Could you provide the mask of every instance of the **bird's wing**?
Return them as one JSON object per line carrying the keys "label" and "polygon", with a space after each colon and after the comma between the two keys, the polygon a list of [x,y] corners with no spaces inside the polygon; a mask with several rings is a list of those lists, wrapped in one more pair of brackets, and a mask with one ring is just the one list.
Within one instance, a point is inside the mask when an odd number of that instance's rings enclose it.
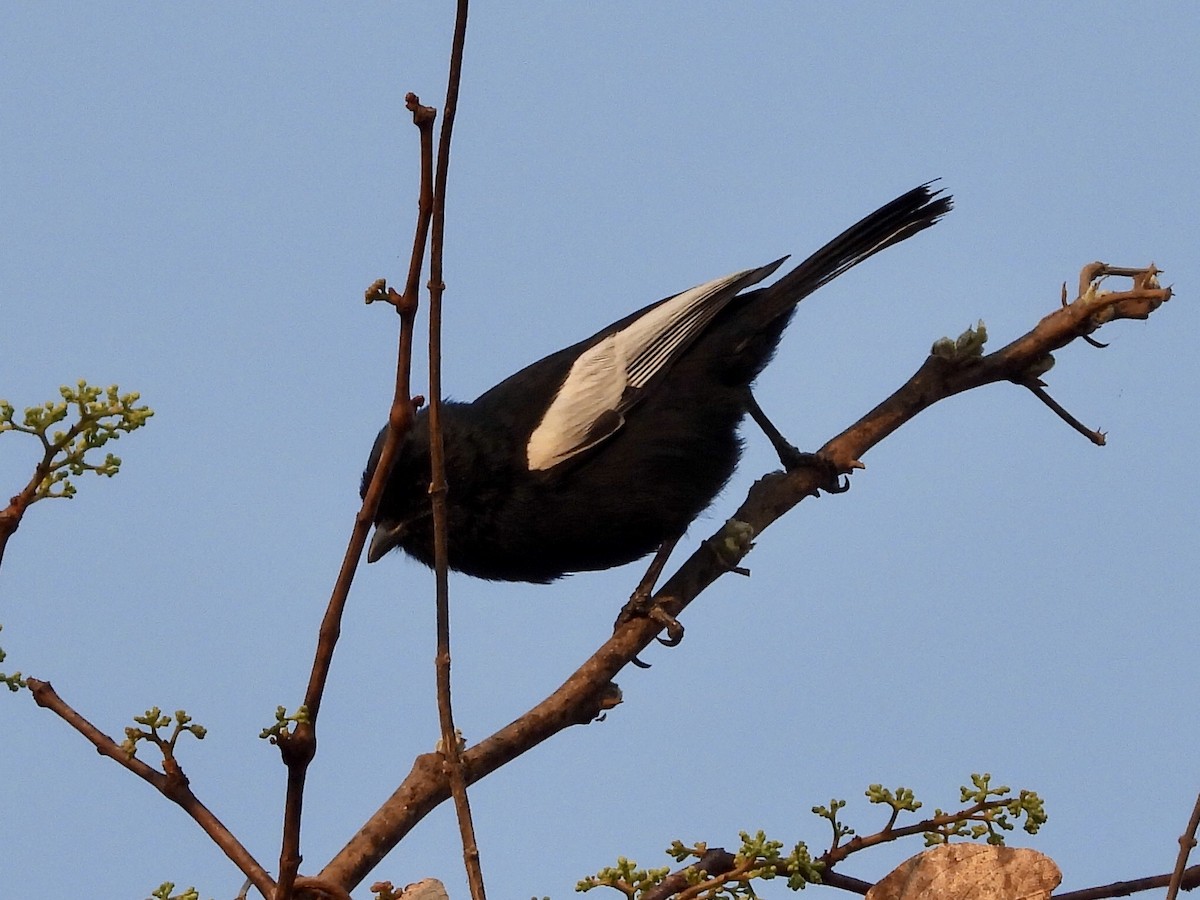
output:
{"label": "bird's wing", "polygon": [[762,267],[738,272],[695,287],[652,306],[626,326],[601,338],[577,358],[526,445],[529,471],[547,470],[590,448],[618,431],[629,408],[633,406],[649,385],[687,349],[713,319],[740,291],[767,278],[787,257]]}

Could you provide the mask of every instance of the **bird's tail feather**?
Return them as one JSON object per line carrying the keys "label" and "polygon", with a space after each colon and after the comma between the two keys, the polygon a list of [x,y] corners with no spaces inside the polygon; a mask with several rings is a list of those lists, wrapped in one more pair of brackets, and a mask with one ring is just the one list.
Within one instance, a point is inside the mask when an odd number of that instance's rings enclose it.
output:
{"label": "bird's tail feather", "polygon": [[830,241],[765,290],[779,305],[779,313],[785,312],[809,294],[871,256],[933,225],[952,208],[952,196],[931,189],[931,182],[908,191],[864,218]]}

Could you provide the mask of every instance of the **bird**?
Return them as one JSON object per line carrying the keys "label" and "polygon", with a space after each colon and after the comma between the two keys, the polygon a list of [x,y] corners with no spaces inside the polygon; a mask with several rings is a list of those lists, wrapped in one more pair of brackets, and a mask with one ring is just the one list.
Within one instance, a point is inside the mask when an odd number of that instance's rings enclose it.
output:
{"label": "bird", "polygon": [[[470,402],[443,402],[441,412],[446,479],[448,567],[485,580],[548,583],[568,574],[607,569],[630,563],[681,537],[730,480],[742,453],[740,426],[747,414],[764,429],[787,469],[811,460],[785,440],[758,407],[750,388],[772,358],[800,300],[869,257],[933,225],[952,208],[952,198],[928,182],[905,193],[860,220],[769,286],[748,290],[771,276],[789,257],[718,278],[645,306],[585,339],[525,367]],[[399,449],[376,512],[367,562],[375,562],[397,547],[427,566],[434,566],[429,419],[421,409]],[[365,496],[381,452],[387,427],[376,438],[362,479],[359,496]]]}

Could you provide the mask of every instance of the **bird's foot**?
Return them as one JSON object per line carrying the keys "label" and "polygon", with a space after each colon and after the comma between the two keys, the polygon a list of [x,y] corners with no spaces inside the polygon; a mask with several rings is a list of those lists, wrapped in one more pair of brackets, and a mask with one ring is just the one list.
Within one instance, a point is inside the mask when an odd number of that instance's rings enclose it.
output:
{"label": "bird's foot", "polygon": [[[659,643],[669,647],[677,646],[682,640],[685,630],[681,623],[663,607],[661,599],[657,599],[640,585],[620,612],[614,625],[615,630],[636,618],[647,618],[659,625],[666,633],[665,637],[659,636],[655,638]],[[649,665],[635,658],[634,665],[649,669]]]}
{"label": "bird's foot", "polygon": [[[635,617],[642,617],[650,619],[666,631],[666,636],[656,635],[655,640],[667,647],[675,647],[682,641],[685,630],[680,622],[657,602],[652,599],[635,609],[636,598],[631,598],[630,602],[623,608],[617,622],[617,626]],[[648,669],[652,666],[636,656],[630,661],[638,668]]]}
{"label": "bird's foot", "polygon": [[[818,488],[832,494],[843,493],[850,489],[849,478],[842,479],[848,472],[838,465],[830,458],[820,453],[802,452],[789,443],[781,445],[776,447],[781,461],[789,473],[802,468],[815,469],[820,480]],[[849,471],[865,468],[864,464],[855,459],[849,466]]]}
{"label": "bird's foot", "polygon": [[[634,618],[651,618],[665,625],[656,611],[659,605],[654,599],[654,588],[679,538],[677,537],[661,544],[637,587],[626,604],[622,609],[614,625],[614,630]],[[683,630],[680,626],[679,631],[681,636]],[[672,622],[678,623],[671,617]]]}
{"label": "bird's foot", "polygon": [[[678,537],[662,544],[636,589],[620,612],[614,625],[614,631],[634,618],[648,618],[660,625],[667,633],[666,638],[655,637],[664,646],[672,647],[679,644],[684,634],[684,629],[677,619],[663,608],[661,600],[656,600],[654,596],[654,587],[671,552],[678,542]],[[640,668],[647,668],[651,666],[636,657],[631,661]]]}
{"label": "bird's foot", "polygon": [[621,611],[616,624],[619,626],[635,618],[647,618],[659,625],[666,633],[666,637],[660,636],[656,637],[659,643],[669,647],[677,646],[682,640],[685,630],[681,623],[671,614],[665,610],[661,603],[653,598],[640,598],[635,594]]}
{"label": "bird's foot", "polygon": [[809,468],[816,469],[821,478],[818,488],[830,493],[841,493],[849,490],[849,480],[842,481],[840,476],[856,468],[863,468],[863,464],[855,459],[845,471],[827,457],[819,453],[803,452],[790,443],[770,420],[758,404],[748,387],[743,395],[746,409],[751,418],[758,424],[771,443],[785,469],[789,473],[801,468]]}

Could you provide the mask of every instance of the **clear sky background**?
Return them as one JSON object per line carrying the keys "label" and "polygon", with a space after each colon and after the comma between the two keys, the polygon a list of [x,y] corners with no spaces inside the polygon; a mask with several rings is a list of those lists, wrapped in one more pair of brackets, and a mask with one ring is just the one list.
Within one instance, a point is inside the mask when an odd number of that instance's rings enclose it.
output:
{"label": "clear sky background", "polygon": [[[936,406],[870,453],[849,494],[807,502],[763,536],[748,561],[753,578],[725,577],[686,612],[683,645],[646,653],[653,669],[621,673],[625,703],[600,724],[570,729],[479,784],[471,793],[491,897],[570,896],[576,880],[624,854],[658,866],[672,838],[734,846],[740,828],[824,848],[829,830],[808,809],[843,796],[850,825],[869,833],[886,818],[862,798],[868,783],[912,786],[928,808],[951,808],[971,771],[1044,794],[1051,820],[1038,838],[1013,837],[1056,858],[1071,889],[1169,870],[1200,782],[1196,578],[1200,171],[1200,23],[1194,3],[515,3],[475,5],[450,175],[444,382],[451,396],[470,399],[514,370],[663,295],[791,252],[801,258],[862,215],[910,187],[939,176],[958,206],[938,227],[860,267],[805,302],[759,390],[762,403],[798,446],[815,448],[868,410],[917,369],[933,340],[985,319],[994,348],[1034,326],[1088,261],[1160,265],[1179,294],[1149,322],[1106,327],[1107,351],[1072,345],[1048,377],[1051,393],[1088,424],[1109,430],[1109,447],[1096,449],[1019,388],[995,385]],[[76,501],[36,505],[9,546],[0,582],[5,668],[49,679],[74,706],[113,736],[149,705],[187,709],[210,733],[180,750],[195,790],[274,872],[285,770],[257,731],[302,698],[318,624],[357,508],[358,477],[390,398],[396,320],[360,298],[373,278],[404,279],[415,209],[417,145],[403,93],[442,105],[451,4],[11,4],[0,5],[0,396],[24,408],[79,378],[139,391],[156,412],[148,428],[119,442],[125,468],[114,481],[83,480]],[[0,697],[0,895],[144,898],[164,879],[230,898],[243,879],[182,813],[21,695]],[[396,555],[359,574],[325,702],[302,839],[308,872],[335,853],[436,740],[432,576]],[[601,643],[641,565],[537,587],[452,579],[457,716],[469,741],[481,739],[541,699]],[[433,813],[375,872],[399,884],[435,876],[466,897],[452,810]],[[688,541],[713,532],[775,458],[752,429],[742,470]],[[31,440],[0,440],[0,491],[23,485],[37,452]],[[919,841],[855,856],[842,871],[873,880],[919,848]]]}

